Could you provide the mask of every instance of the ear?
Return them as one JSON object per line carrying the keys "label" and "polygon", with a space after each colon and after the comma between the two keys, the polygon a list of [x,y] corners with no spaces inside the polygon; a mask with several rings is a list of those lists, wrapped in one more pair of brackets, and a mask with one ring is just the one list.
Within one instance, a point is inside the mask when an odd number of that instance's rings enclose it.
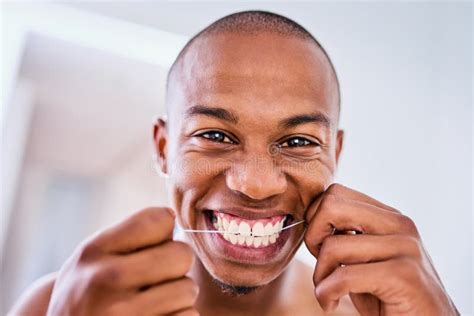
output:
{"label": "ear", "polygon": [[166,117],[161,117],[156,119],[154,123],[153,136],[155,150],[158,164],[163,174],[167,174],[167,143],[168,139],[167,126],[167,121]]}
{"label": "ear", "polygon": [[344,132],[343,130],[339,130],[337,131],[336,148],[336,166],[337,166],[342,149],[343,145],[344,136]]}

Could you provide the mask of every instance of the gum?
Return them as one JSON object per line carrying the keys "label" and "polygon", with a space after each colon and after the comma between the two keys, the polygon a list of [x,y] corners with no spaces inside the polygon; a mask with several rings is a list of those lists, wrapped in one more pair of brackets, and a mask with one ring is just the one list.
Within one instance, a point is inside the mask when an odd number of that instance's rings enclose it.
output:
{"label": "gum", "polygon": [[244,221],[249,224],[250,227],[253,227],[254,224],[258,222],[262,223],[264,226],[269,223],[273,225],[277,223],[282,221],[285,217],[286,216],[275,216],[268,218],[264,218],[256,220],[250,220],[246,219],[236,216],[225,213],[215,211],[214,214],[222,219],[226,218],[225,219],[230,222],[232,220],[236,221],[237,225],[239,225],[241,221]]}

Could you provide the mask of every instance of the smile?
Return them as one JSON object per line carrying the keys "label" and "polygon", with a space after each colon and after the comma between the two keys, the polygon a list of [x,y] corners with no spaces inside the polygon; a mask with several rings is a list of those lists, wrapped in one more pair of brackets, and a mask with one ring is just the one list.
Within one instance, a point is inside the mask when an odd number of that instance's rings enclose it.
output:
{"label": "smile", "polygon": [[255,220],[251,220],[221,212],[216,211],[212,211],[210,215],[213,226],[225,240],[233,245],[238,245],[243,247],[256,248],[261,248],[269,246],[276,243],[284,226],[288,223],[289,215],[284,216],[282,215],[269,217]]}

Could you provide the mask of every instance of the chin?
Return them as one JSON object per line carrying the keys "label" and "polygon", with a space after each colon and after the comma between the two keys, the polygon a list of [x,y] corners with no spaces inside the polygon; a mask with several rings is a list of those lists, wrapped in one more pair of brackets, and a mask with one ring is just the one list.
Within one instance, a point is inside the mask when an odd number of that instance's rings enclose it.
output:
{"label": "chin", "polygon": [[274,280],[283,272],[286,265],[282,267],[278,266],[269,266],[265,267],[259,266],[258,267],[232,262],[213,261],[201,260],[203,265],[213,279],[223,284],[226,284],[231,286],[248,287],[259,287],[264,286]]}
{"label": "chin", "polygon": [[261,288],[263,286],[252,286],[238,285],[226,283],[216,279],[213,279],[213,282],[219,287],[222,292],[231,296],[241,296],[250,294]]}

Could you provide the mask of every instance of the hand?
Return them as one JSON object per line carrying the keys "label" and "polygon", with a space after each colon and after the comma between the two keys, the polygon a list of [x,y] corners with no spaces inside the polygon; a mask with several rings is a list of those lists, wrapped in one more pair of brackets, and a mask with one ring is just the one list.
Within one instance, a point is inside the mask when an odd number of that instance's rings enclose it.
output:
{"label": "hand", "polygon": [[331,311],[336,308],[341,297],[348,294],[361,315],[383,315],[387,316],[398,315],[459,315],[442,284],[421,241],[416,227],[412,220],[398,211],[367,196],[338,184],[333,184],[309,207],[306,216],[308,227],[305,237],[305,242],[309,250],[318,259],[313,279],[315,286],[315,295],[324,311]]}
{"label": "hand", "polygon": [[60,271],[52,293],[47,315],[153,315],[162,314],[185,315],[198,315],[197,311],[192,308],[197,297],[198,289],[191,279],[185,277],[193,262],[193,254],[191,249],[186,243],[171,241],[174,224],[174,217],[169,209],[161,208],[148,208],[120,223],[99,233],[83,243],[67,261]]}

